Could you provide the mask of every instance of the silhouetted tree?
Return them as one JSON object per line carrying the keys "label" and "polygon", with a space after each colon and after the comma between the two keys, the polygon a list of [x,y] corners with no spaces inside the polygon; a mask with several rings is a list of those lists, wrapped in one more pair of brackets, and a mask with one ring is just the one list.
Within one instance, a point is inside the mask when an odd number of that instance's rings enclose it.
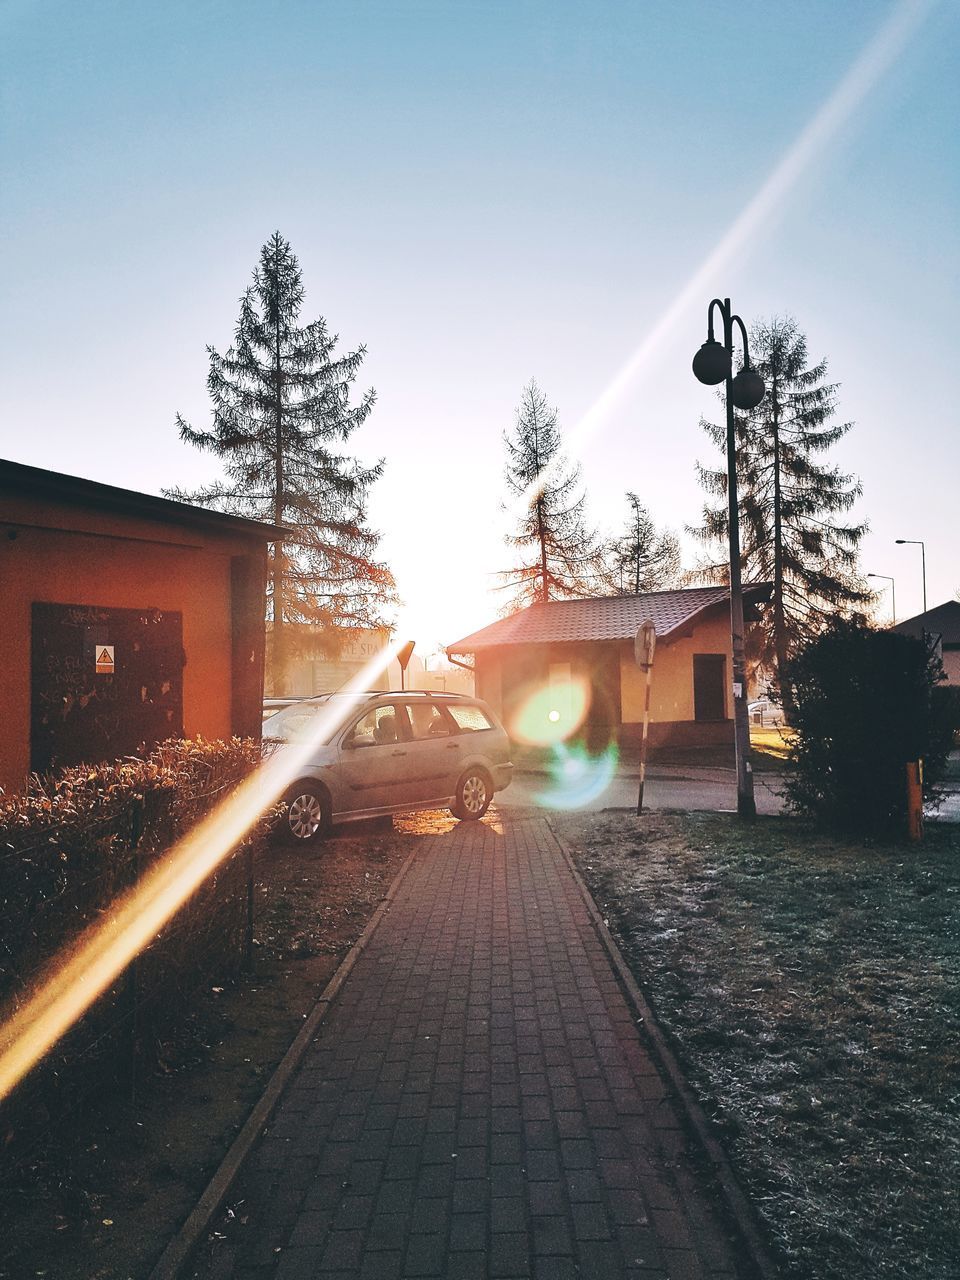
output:
{"label": "silhouetted tree", "polygon": [[323,317],[301,327],[298,322],[304,295],[299,262],[278,231],[261,250],[259,264],[242,299],[233,345],[222,355],[208,346],[210,366],[207,383],[213,405],[212,430],[196,431],[178,414],[176,419],[182,440],[223,459],[227,479],[192,493],[170,490],[173,497],[287,527],[290,537],[271,551],[266,614],[272,625],[271,658],[274,690],[282,692],[289,649],[287,629],[289,623],[309,623],[319,627],[322,646],[330,653],[339,650],[336,628],[382,626],[382,608],[395,601],[395,583],[389,568],[374,558],[380,537],[367,524],[367,497],[370,486],[382,473],[383,461],[366,468],[337,449],[369,417],[376,393],[370,388],[355,407],[349,404],[350,392],[366,348],[336,358],[337,335],[330,335]]}
{"label": "silhouetted tree", "polygon": [[628,519],[622,534],[608,543],[605,552],[608,579],[611,590],[616,594],[629,595],[668,589],[677,585],[680,575],[680,547],[677,538],[668,531],[658,532],[647,509],[634,492],[626,492],[629,511]]}
{"label": "silhouetted tree", "polygon": [[[772,609],[753,637],[760,640],[753,656],[774,672],[779,683],[797,644],[818,632],[829,617],[863,611],[874,599],[858,566],[858,549],[868,525],[838,521],[862,493],[857,478],[816,460],[846,435],[853,423],[834,423],[837,385],[826,383],[826,360],[809,368],[806,340],[793,319],[776,318],[753,325],[750,340],[752,363],[766,383],[766,397],[754,411],[736,416],[737,465],[742,571],[745,581],[773,581]],[[728,525],[726,468],[714,470],[697,465],[701,483],[720,503],[704,506],[702,527],[689,530],[706,543],[727,547]],[[726,560],[720,558],[701,567],[701,577],[723,581],[729,576]],[[701,419],[701,425],[717,447],[726,450],[726,427]],[[790,687],[782,689],[786,711],[790,709]]]}
{"label": "silhouetted tree", "polygon": [[505,473],[507,489],[521,507],[515,532],[506,538],[508,545],[516,551],[516,565],[501,574],[501,588],[512,592],[506,613],[536,602],[587,595],[595,592],[602,565],[595,534],[584,525],[585,494],[578,492],[580,470],[563,459],[556,409],[550,406],[534,379],[524,388],[513,431],[503,433],[508,458]]}

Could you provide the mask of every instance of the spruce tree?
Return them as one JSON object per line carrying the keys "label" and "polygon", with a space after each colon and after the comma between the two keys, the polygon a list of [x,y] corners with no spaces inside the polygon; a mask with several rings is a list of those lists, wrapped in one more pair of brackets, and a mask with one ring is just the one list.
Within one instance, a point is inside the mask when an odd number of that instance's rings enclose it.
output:
{"label": "spruce tree", "polygon": [[[735,418],[742,574],[745,581],[772,581],[772,606],[755,634],[754,660],[774,673],[789,712],[790,695],[781,677],[798,645],[820,631],[829,618],[861,612],[874,598],[859,568],[858,552],[868,525],[840,519],[862,494],[856,477],[817,460],[846,435],[853,423],[835,423],[837,384],[826,383],[827,361],[809,367],[806,338],[791,317],[755,323],[750,335],[751,362],[766,384],[766,395],[757,408]],[[719,557],[702,568],[702,576],[726,581],[728,570],[721,551],[728,543],[727,470],[697,467],[705,490],[722,501],[704,506],[702,526],[689,530],[706,543],[718,545]],[[718,449],[726,449],[726,427],[701,419],[701,425]]]}
{"label": "spruce tree", "polygon": [[614,594],[631,595],[668,589],[677,585],[680,577],[680,549],[678,539],[668,531],[658,532],[648,511],[634,492],[626,492],[626,499],[630,510],[623,533],[609,542],[606,552],[607,576],[610,588]]}
{"label": "spruce tree", "polygon": [[272,549],[265,612],[272,626],[271,671],[274,691],[284,692],[290,624],[313,624],[323,650],[334,655],[339,649],[338,628],[382,626],[382,609],[396,600],[394,579],[386,565],[374,558],[380,536],[367,525],[367,500],[370,487],[382,473],[383,461],[366,468],[339,448],[370,415],[376,395],[371,388],[351,407],[349,395],[365,353],[363,345],[347,355],[336,356],[337,335],[331,335],[323,317],[301,326],[299,320],[304,295],[301,270],[288,242],[277,231],[261,250],[259,264],[242,299],[233,345],[222,355],[210,345],[208,385],[214,418],[210,431],[195,430],[178,413],[176,421],[183,440],[222,459],[227,478],[193,493],[171,490],[168,496],[286,527],[290,536]]}
{"label": "spruce tree", "polygon": [[563,459],[556,409],[551,407],[534,379],[523,390],[513,431],[503,433],[507,454],[505,478],[508,491],[522,506],[515,531],[505,539],[515,553],[515,564],[501,574],[501,588],[512,593],[504,612],[512,612],[535,602],[589,595],[594,592],[601,569],[601,556],[595,536],[584,524],[585,493],[578,493],[580,470]]}

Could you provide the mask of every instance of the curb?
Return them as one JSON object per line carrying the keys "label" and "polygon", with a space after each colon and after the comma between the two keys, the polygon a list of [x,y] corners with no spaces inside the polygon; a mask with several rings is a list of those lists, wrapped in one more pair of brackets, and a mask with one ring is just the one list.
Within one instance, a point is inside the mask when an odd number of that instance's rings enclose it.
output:
{"label": "curb", "polygon": [[607,927],[591,894],[576,865],[569,848],[547,816],[546,823],[576,882],[589,914],[629,1002],[633,1007],[664,1076],[674,1090],[679,1102],[682,1116],[689,1124],[711,1164],[727,1211],[738,1231],[757,1275],[762,1280],[780,1280],[781,1273],[765,1243],[757,1214],[742,1188],[727,1157],[713,1131],[711,1124],[686,1079],[654,1015],[612,935]]}
{"label": "curb", "polygon": [[386,912],[390,907],[416,855],[416,848],[405,859],[377,909],[330,979],[294,1040],[279,1063],[264,1092],[231,1145],[197,1203],[173,1239],[169,1242],[149,1275],[147,1280],[176,1280],[222,1206],[241,1167],[269,1121],[286,1087],[317,1033],[329,1009]]}

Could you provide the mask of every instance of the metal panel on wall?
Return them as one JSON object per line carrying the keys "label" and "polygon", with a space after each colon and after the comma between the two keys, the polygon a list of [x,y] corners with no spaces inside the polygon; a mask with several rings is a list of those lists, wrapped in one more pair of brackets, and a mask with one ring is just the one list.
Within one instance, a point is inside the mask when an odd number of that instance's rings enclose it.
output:
{"label": "metal panel on wall", "polygon": [[39,602],[32,604],[31,675],[31,771],[40,772],[61,766],[110,760],[147,750],[163,739],[183,735],[182,672],[184,661],[181,613],[156,609],[121,609]]}

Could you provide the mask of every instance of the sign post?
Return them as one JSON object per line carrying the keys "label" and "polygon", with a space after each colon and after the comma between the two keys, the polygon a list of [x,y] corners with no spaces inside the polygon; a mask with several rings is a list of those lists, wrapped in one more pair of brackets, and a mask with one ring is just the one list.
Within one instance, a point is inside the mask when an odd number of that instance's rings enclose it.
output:
{"label": "sign post", "polygon": [[401,671],[401,690],[405,690],[405,673],[415,646],[415,641],[407,641],[397,653],[397,658]]}
{"label": "sign post", "polygon": [[655,624],[650,620],[646,620],[640,625],[635,638],[635,656],[638,667],[645,672],[645,701],[640,754],[640,771],[637,814],[642,814],[647,750],[650,704],[652,674],[656,640]]}

